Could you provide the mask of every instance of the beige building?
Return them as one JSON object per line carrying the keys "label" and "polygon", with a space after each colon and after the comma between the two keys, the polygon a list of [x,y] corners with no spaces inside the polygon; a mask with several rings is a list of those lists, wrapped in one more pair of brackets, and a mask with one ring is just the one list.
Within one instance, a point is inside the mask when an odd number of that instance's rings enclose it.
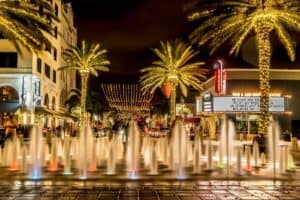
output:
{"label": "beige building", "polygon": [[[67,110],[64,104],[67,97],[68,91],[76,86],[76,75],[75,71],[57,71],[58,68],[65,65],[63,54],[64,50],[76,45],[77,43],[77,31],[74,25],[72,7],[70,3],[65,3],[61,0],[52,0],[53,7],[60,22],[54,22],[55,27],[52,35],[47,35],[52,44],[43,51],[38,54],[32,53],[22,48],[22,54],[18,53],[12,43],[6,39],[0,39],[0,107],[1,117],[0,124],[2,124],[3,118],[7,113],[14,113],[17,109],[19,122],[24,123],[29,123],[33,121],[35,112],[43,115],[45,120],[45,126],[57,126],[66,118],[65,114]],[[18,107],[23,107],[22,112],[19,111]]]}

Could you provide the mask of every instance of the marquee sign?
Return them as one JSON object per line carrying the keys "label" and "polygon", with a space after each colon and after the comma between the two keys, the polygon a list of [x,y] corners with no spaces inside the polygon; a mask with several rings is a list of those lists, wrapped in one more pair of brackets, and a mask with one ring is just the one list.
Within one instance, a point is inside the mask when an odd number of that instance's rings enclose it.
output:
{"label": "marquee sign", "polygon": [[[259,95],[254,97],[214,97],[213,102],[213,111],[216,112],[259,112],[260,110],[260,99]],[[269,104],[269,111],[272,112],[283,112],[285,111],[285,107],[284,98],[282,97],[270,97]]]}
{"label": "marquee sign", "polygon": [[[260,112],[260,97],[258,96],[249,97],[239,96],[219,96],[215,97],[211,97],[211,107],[208,109],[206,109],[207,105],[205,105],[209,102],[204,103],[205,101],[201,98],[197,98],[196,101],[196,111],[197,113],[204,112]],[[269,111],[272,112],[283,112],[287,111],[285,98],[283,97],[270,97],[269,104]]]}

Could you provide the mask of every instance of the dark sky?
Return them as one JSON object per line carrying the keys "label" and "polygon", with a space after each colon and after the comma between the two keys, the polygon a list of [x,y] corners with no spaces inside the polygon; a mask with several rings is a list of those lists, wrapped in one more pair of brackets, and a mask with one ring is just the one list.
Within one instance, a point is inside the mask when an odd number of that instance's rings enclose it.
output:
{"label": "dark sky", "polygon": [[120,81],[125,80],[136,79],[138,75],[138,70],[143,67],[149,65],[154,58],[152,52],[148,49],[159,46],[159,40],[165,40],[180,37],[186,37],[188,33],[192,30],[192,25],[186,21],[183,6],[185,0],[75,0],[73,5],[75,16],[75,22],[78,29],[79,39],[85,39],[92,42],[100,42],[108,51],[108,56],[112,63],[110,72],[102,75],[102,79],[114,79]]}
{"label": "dark sky", "polygon": [[[110,72],[100,74],[99,80],[106,82],[128,82],[138,80],[139,75],[139,69],[150,64],[155,57],[149,49],[158,46],[160,40],[164,40],[173,39],[177,37],[186,38],[196,25],[186,21],[186,14],[183,9],[184,3],[189,0],[72,0],[75,17],[75,22],[78,29],[79,39],[83,39],[93,42],[100,42],[108,51],[108,57],[112,63]],[[217,58],[223,58],[228,66],[234,66],[243,67],[250,66],[239,57],[229,57],[226,48],[221,50],[214,56],[208,57],[206,47],[200,49],[199,59],[206,61],[207,66],[211,66],[211,62]],[[286,68],[292,64],[287,61],[287,57],[285,52],[275,45],[273,59],[273,64],[282,68]],[[249,40],[246,46],[253,46],[254,40]],[[298,58],[300,52],[298,50]]]}

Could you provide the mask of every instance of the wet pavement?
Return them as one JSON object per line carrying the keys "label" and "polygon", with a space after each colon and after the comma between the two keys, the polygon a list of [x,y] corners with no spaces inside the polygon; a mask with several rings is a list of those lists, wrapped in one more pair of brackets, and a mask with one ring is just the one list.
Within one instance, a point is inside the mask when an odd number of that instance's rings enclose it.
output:
{"label": "wet pavement", "polygon": [[39,181],[35,182],[31,181],[0,181],[0,199],[18,199],[22,200],[33,199],[52,199],[75,200],[103,199],[108,200],[121,199],[137,200],[141,199],[150,200],[191,200],[196,199],[213,200],[234,199],[247,200],[270,199],[278,199],[282,200],[287,199],[293,200],[300,199],[300,182],[246,181],[195,181],[191,182],[187,181],[178,182],[140,182],[136,181],[124,182],[114,182],[70,181]]}

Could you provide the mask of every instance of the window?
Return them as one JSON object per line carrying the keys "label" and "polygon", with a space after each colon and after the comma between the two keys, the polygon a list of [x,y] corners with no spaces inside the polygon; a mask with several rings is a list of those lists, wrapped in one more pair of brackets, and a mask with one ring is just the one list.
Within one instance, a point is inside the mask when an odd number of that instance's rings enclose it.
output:
{"label": "window", "polygon": [[54,48],[53,53],[53,57],[56,62],[57,59],[57,49]]}
{"label": "window", "polygon": [[17,68],[17,53],[13,52],[1,52],[0,55],[0,68]]}
{"label": "window", "polygon": [[53,82],[56,83],[56,70],[53,70]]}
{"label": "window", "polygon": [[56,104],[55,97],[53,97],[52,100],[52,110],[55,110],[56,105],[54,104]]}
{"label": "window", "polygon": [[49,52],[51,55],[51,45],[50,44],[46,44],[45,49],[45,51]]}
{"label": "window", "polygon": [[59,5],[55,4],[55,14],[58,18],[58,6]]}
{"label": "window", "polygon": [[48,94],[45,94],[44,100],[44,104],[47,108],[49,105],[49,98]]}
{"label": "window", "polygon": [[57,38],[58,34],[58,29],[56,25],[54,28],[54,37]]}
{"label": "window", "polygon": [[39,57],[37,60],[37,72],[41,73],[42,71],[42,61]]}
{"label": "window", "polygon": [[45,71],[46,77],[50,78],[51,70],[49,65],[47,64],[45,64]]}

